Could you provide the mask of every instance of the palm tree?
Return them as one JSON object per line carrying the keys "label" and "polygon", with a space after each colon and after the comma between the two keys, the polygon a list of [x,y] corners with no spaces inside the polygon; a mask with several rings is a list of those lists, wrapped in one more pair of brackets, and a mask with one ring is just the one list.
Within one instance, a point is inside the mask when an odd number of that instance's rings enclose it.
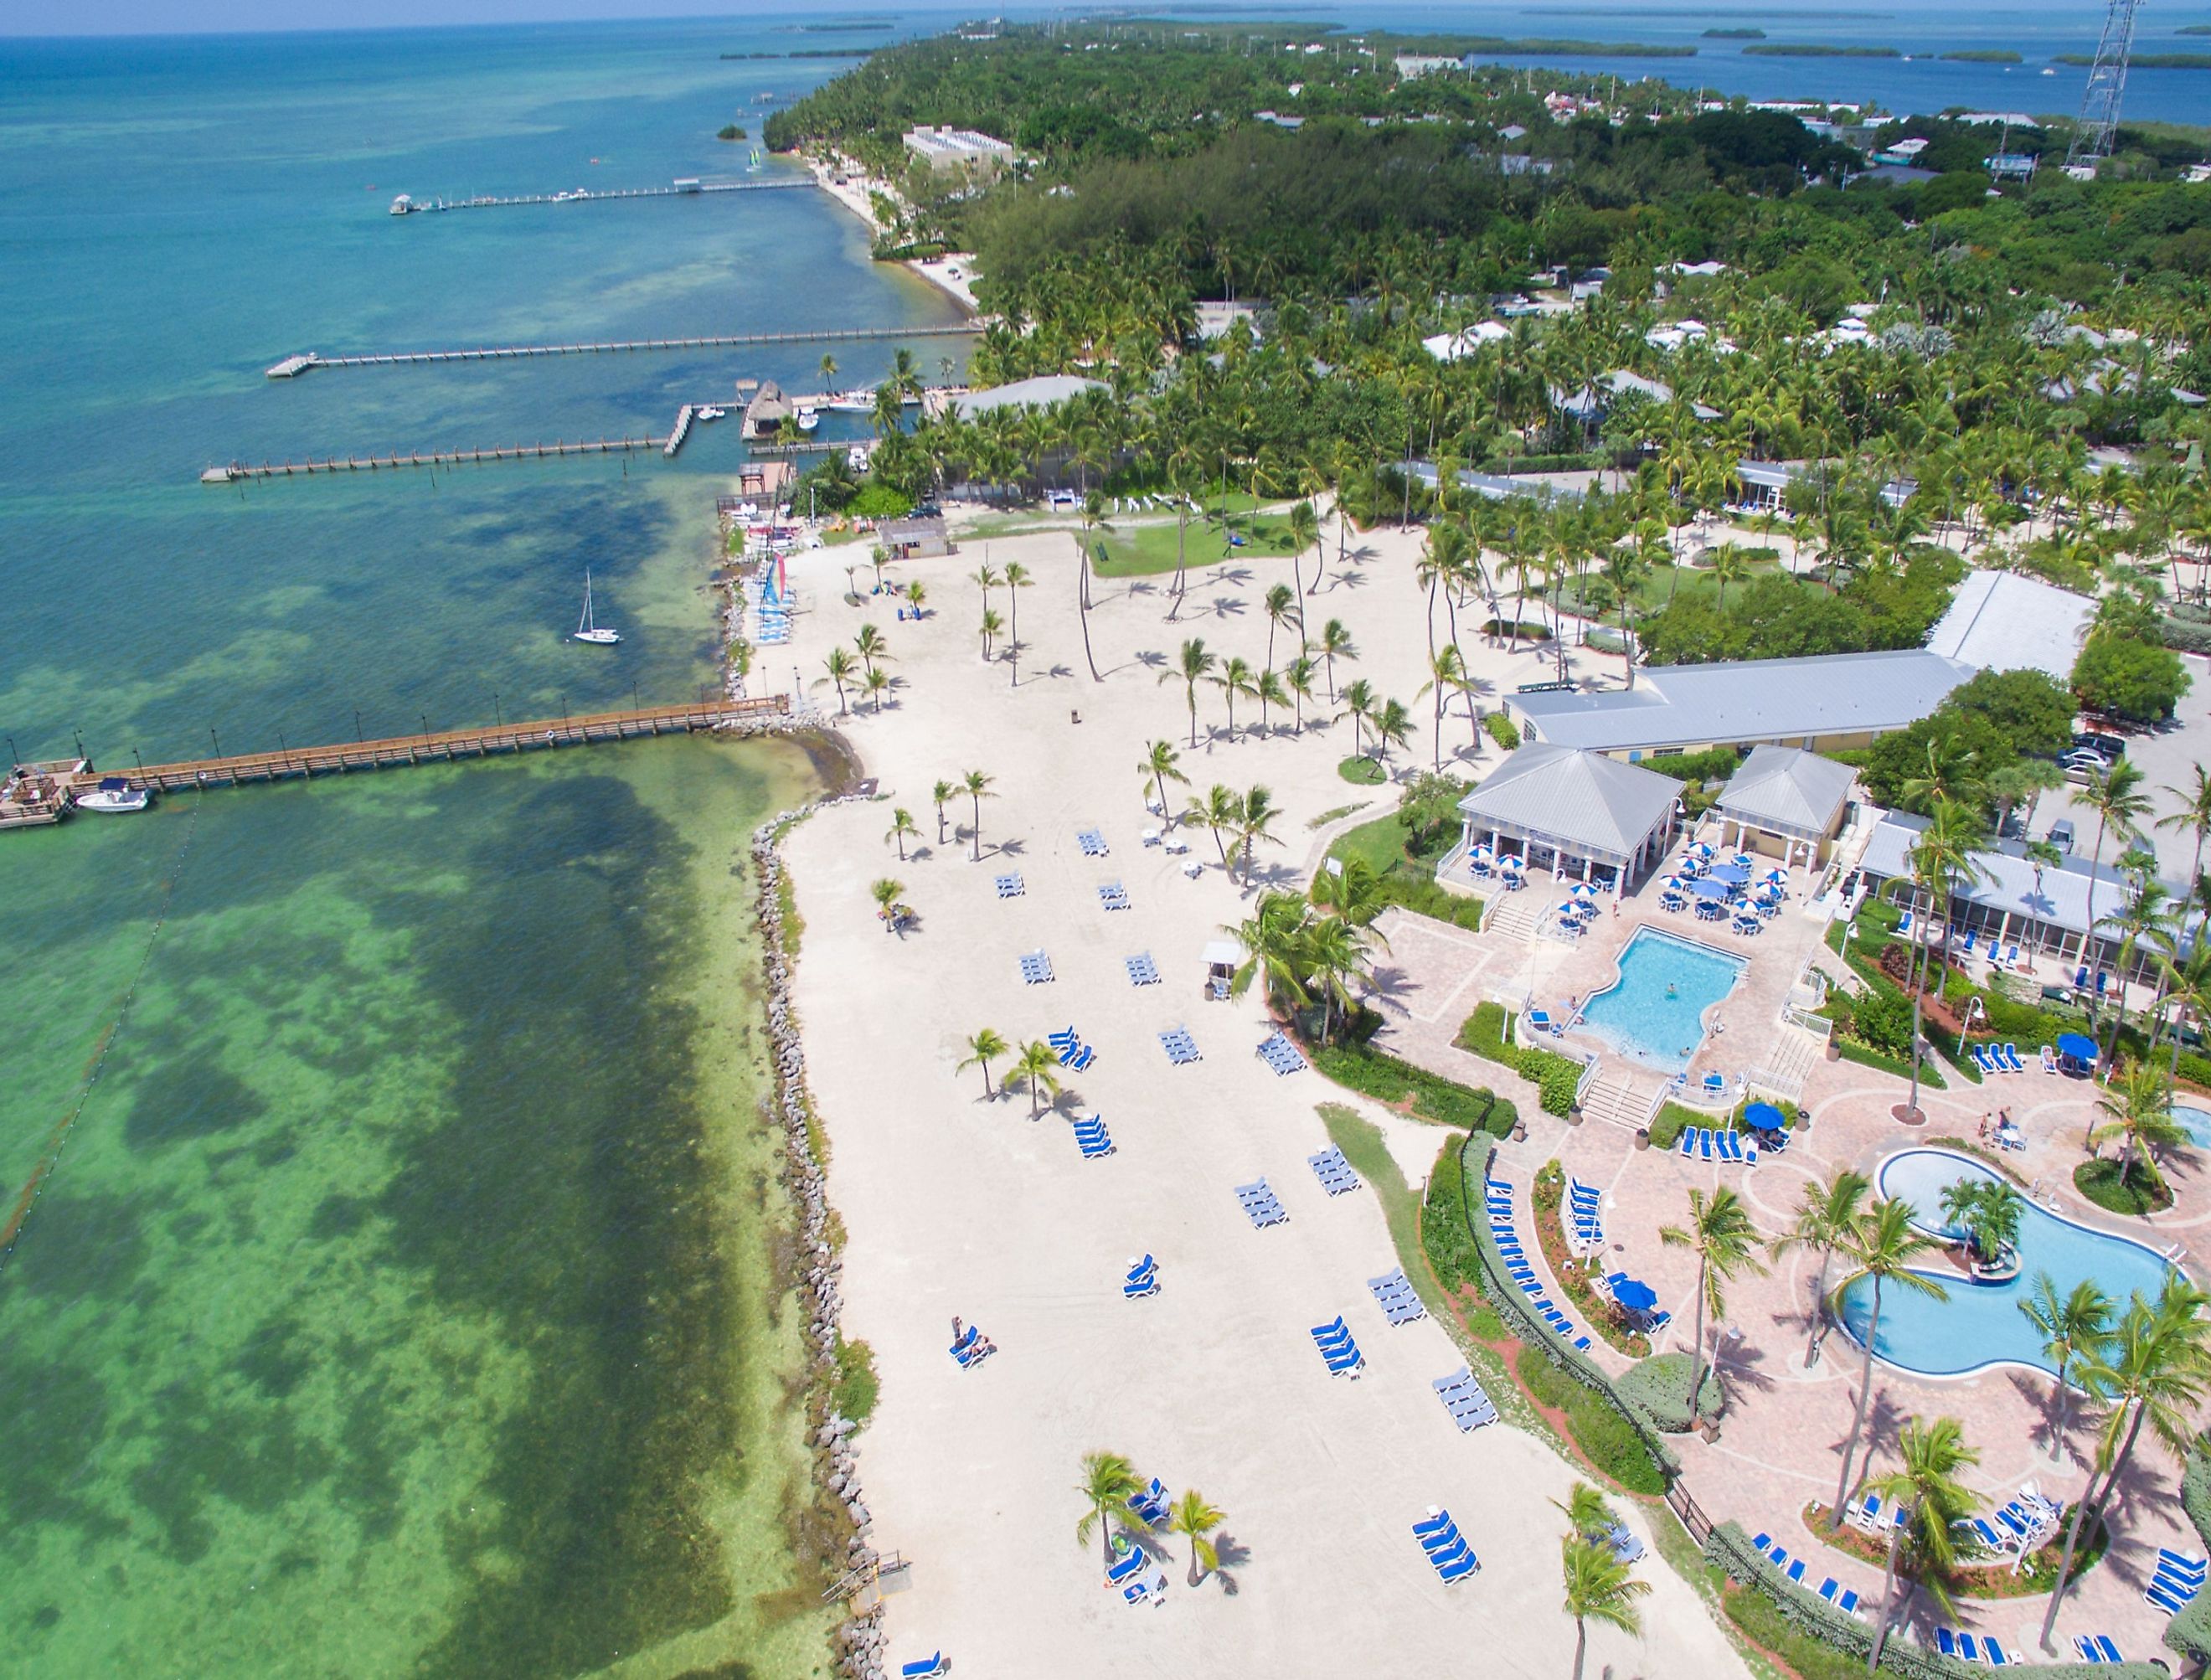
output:
{"label": "palm tree", "polygon": [[1184,681],[1190,725],[1190,747],[1194,749],[1196,743],[1196,696],[1198,682],[1207,680],[1215,663],[1215,656],[1206,649],[1201,639],[1192,638],[1183,641],[1176,667],[1161,671],[1159,680],[1162,683],[1175,680]]}
{"label": "palm tree", "polygon": [[1587,1622],[1595,1621],[1639,1639],[1643,1627],[1637,1601],[1650,1593],[1650,1584],[1633,1576],[1628,1565],[1621,1562],[1610,1546],[1571,1534],[1561,1544],[1561,1562],[1564,1596],[1562,1609],[1575,1622],[1577,1636],[1572,1680],[1581,1680],[1586,1653]]}
{"label": "palm tree", "polygon": [[[2096,870],[2107,834],[2125,841],[2139,833],[2141,821],[2152,807],[2148,796],[2141,791],[2145,773],[2130,761],[2123,758],[2107,772],[2089,772],[2089,783],[2080,797],[2098,814],[2099,826],[2087,887],[2087,917],[2091,929],[2098,925],[2094,907]],[[2083,957],[2093,962],[2090,941],[2084,941]]]}
{"label": "palm tree", "polygon": [[[2145,936],[2157,943],[2176,949],[2178,943],[2178,907],[2169,904],[2171,891],[2146,871],[2135,876],[2133,888],[2122,908],[2103,918],[2099,925],[2119,934],[2115,965],[2123,980],[2133,970],[2135,956]],[[2105,1064],[2109,1067],[2115,1054],[2127,1012],[2125,986],[2117,987],[2117,1004],[2109,1040],[2105,1048]]]}
{"label": "palm tree", "polygon": [[880,918],[885,922],[887,931],[898,931],[900,919],[897,914],[898,901],[904,890],[904,883],[890,878],[881,878],[871,882],[869,889],[871,896],[876,903]]}
{"label": "palm tree", "polygon": [[2182,807],[2169,816],[2158,820],[2155,826],[2161,829],[2186,830],[2194,835],[2194,856],[2188,878],[2191,882],[2201,876],[2206,840],[2211,837],[2211,775],[2202,764],[2192,765],[2193,783],[2181,788],[2168,786],[2161,789]]}
{"label": "palm tree", "polygon": [[1240,657],[1231,656],[1221,666],[1221,674],[1211,680],[1223,693],[1227,712],[1227,737],[1233,742],[1234,738],[1233,701],[1239,695],[1257,697],[1257,676]]}
{"label": "palm tree", "polygon": [[[1088,630],[1087,614],[1090,603],[1089,587],[1091,554],[1089,544],[1078,537],[1076,578],[1078,597],[1078,613],[1086,655],[1086,662],[1094,682],[1103,682],[1098,671]],[[1102,519],[1102,497],[1093,490],[1085,500],[1085,524]]]}
{"label": "palm tree", "polygon": [[878,666],[868,670],[863,679],[861,686],[870,701],[872,712],[880,713],[882,695],[893,687],[893,680],[887,672]]}
{"label": "palm tree", "polygon": [[854,638],[854,646],[868,670],[872,671],[879,661],[887,661],[889,658],[887,640],[878,628],[871,623],[863,623]]}
{"label": "palm tree", "polygon": [[1287,662],[1280,675],[1281,686],[1287,693],[1294,707],[1293,735],[1302,737],[1302,706],[1314,697],[1314,679],[1318,669],[1317,662],[1307,653],[1301,652],[1298,657]]}
{"label": "palm tree", "polygon": [[984,610],[979,623],[983,657],[987,661],[990,656],[992,640],[1004,628],[1004,621],[995,610],[986,606]]}
{"label": "palm tree", "polygon": [[1170,1508],[1169,1525],[1172,1531],[1188,1538],[1191,1545],[1191,1561],[1187,1583],[1193,1589],[1200,1584],[1203,1574],[1218,1568],[1218,1552],[1212,1537],[1225,1521],[1225,1513],[1210,1505],[1196,1489],[1186,1489]]}
{"label": "palm tree", "polygon": [[1105,1558],[1106,1568],[1112,1568],[1111,1523],[1116,1517],[1135,1524],[1140,1522],[1130,1507],[1142,1486],[1130,1462],[1118,1454],[1093,1452],[1081,1459],[1082,1481],[1076,1485],[1087,1508],[1075,1531],[1079,1545],[1087,1545],[1093,1531],[1102,1528],[1106,1531]]}
{"label": "palm tree", "polygon": [[1293,697],[1284,683],[1283,674],[1269,670],[1262,671],[1253,683],[1251,693],[1259,701],[1261,708],[1260,733],[1263,736],[1269,732],[1269,707],[1274,705],[1291,705]]}
{"label": "palm tree", "polygon": [[843,646],[835,646],[830,650],[824,661],[827,679],[835,685],[839,702],[839,717],[846,716],[848,712],[845,685],[853,676],[853,658]]}
{"label": "palm tree", "polygon": [[935,806],[939,827],[939,846],[946,845],[946,808],[948,802],[960,791],[948,780],[939,779],[934,785],[930,797]]}
{"label": "palm tree", "polygon": [[1663,1227],[1658,1234],[1663,1246],[1689,1247],[1698,1257],[1695,1325],[1692,1352],[1692,1377],[1688,1393],[1689,1414],[1693,1421],[1699,1416],[1705,1367],[1704,1331],[1707,1310],[1716,1321],[1725,1314],[1724,1283],[1742,1271],[1763,1275],[1767,1268],[1757,1258],[1758,1233],[1736,1192],[1723,1186],[1708,1198],[1699,1187],[1688,1191],[1689,1218],[1687,1225]]}
{"label": "palm tree", "polygon": [[1794,1248],[1811,1249],[1819,1254],[1819,1267],[1814,1283],[1810,1333],[1804,1362],[1808,1368],[1816,1362],[1827,1322],[1826,1281],[1833,1251],[1841,1244],[1858,1218],[1863,1199],[1870,1186],[1868,1180],[1854,1171],[1845,1170],[1829,1182],[1812,1181],[1803,1188],[1790,1230],[1771,1245],[1777,1258]]}
{"label": "palm tree", "polygon": [[891,828],[885,836],[886,842],[893,842],[898,846],[900,862],[906,861],[904,847],[906,837],[918,832],[911,813],[902,808],[894,808]]}
{"label": "palm tree", "polygon": [[1003,582],[1000,574],[990,567],[986,561],[971,577],[980,587],[983,593],[983,604],[987,611],[990,605],[990,592]]}
{"label": "palm tree", "polygon": [[1416,692],[1416,695],[1433,693],[1433,768],[1440,772],[1440,735],[1447,692],[1464,692],[1468,676],[1460,650],[1456,644],[1446,644],[1432,657],[1429,680]]}
{"label": "palm tree", "polygon": [[[1318,549],[1320,539],[1319,522],[1311,500],[1301,500],[1290,509],[1287,518],[1293,556],[1293,574],[1297,585],[1294,595],[1301,617],[1305,597],[1301,565],[1303,551],[1309,548]],[[1316,582],[1318,579],[1318,553]]]}
{"label": "palm tree", "polygon": [[1576,1480],[1566,1501],[1549,1501],[1568,1517],[1571,1535],[1592,1540],[1609,1531],[1617,1519],[1601,1491],[1588,1483]]}
{"label": "palm tree", "polygon": [[1348,630],[1340,620],[1330,619],[1324,626],[1317,646],[1324,662],[1328,678],[1330,703],[1333,707],[1337,701],[1335,666],[1337,658],[1354,662],[1358,658],[1358,652]]}
{"label": "palm tree", "polygon": [[1189,779],[1178,769],[1178,755],[1169,742],[1159,739],[1149,745],[1145,761],[1139,765],[1140,774],[1151,781],[1155,791],[1157,808],[1163,816],[1168,816],[1165,788],[1166,782],[1170,779],[1186,786]]}
{"label": "palm tree", "polygon": [[1393,745],[1402,747],[1408,746],[1413,722],[1412,714],[1401,701],[1390,698],[1371,719],[1376,746],[1376,757],[1386,767],[1388,749]]}
{"label": "palm tree", "polygon": [[995,1029],[986,1027],[971,1035],[965,1042],[969,1054],[957,1064],[956,1071],[963,1071],[970,1066],[978,1067],[983,1073],[986,1097],[995,1095],[990,1083],[990,1062],[1009,1052],[1010,1046]]}
{"label": "palm tree", "polygon": [[1289,586],[1277,584],[1269,588],[1263,599],[1263,606],[1268,618],[1269,630],[1265,669],[1271,671],[1273,668],[1273,653],[1276,630],[1284,624],[1297,622],[1300,608],[1299,598]]}
{"label": "palm tree", "polygon": [[1017,1080],[1026,1084],[1032,1097],[1032,1120],[1040,1117],[1043,1096],[1046,1094],[1056,1099],[1063,1089],[1057,1077],[1058,1060],[1057,1052],[1044,1040],[1032,1040],[1020,1047],[1004,1083],[1009,1086]]}
{"label": "palm tree", "polygon": [[1898,1445],[1899,1468],[1871,1482],[1872,1488],[1907,1514],[1892,1530],[1879,1618],[1869,1657],[1868,1673],[1874,1673],[1897,1606],[1893,1603],[1899,1563],[1907,1552],[1917,1578],[1947,1613],[1954,1613],[1946,1581],[1955,1560],[1955,1525],[1968,1520],[1981,1501],[1958,1477],[1958,1471],[1978,1464],[1978,1451],[1966,1445],[1959,1421],[1941,1416],[1929,1424],[1915,1417],[1902,1428]]}
{"label": "palm tree", "polygon": [[1986,840],[1977,810],[1955,800],[1937,796],[1930,823],[1908,853],[1914,893],[1924,895],[1928,910],[1918,918],[1911,940],[1922,961],[1911,973],[1911,1070],[1909,1095],[1902,1118],[1917,1114],[1920,1081],[1920,1049],[1925,963],[1931,961],[1931,950],[1923,936],[1923,925],[1930,918],[1946,917],[1953,898],[1986,873],[1973,858]]}
{"label": "palm tree", "polygon": [[1338,715],[1349,717],[1354,724],[1354,757],[1363,756],[1361,724],[1373,722],[1381,700],[1366,679],[1360,678],[1347,685],[1342,696],[1343,709]]}
{"label": "palm tree", "polygon": [[1878,1202],[1855,1221],[1839,1246],[1859,1274],[1871,1279],[1870,1312],[1863,1338],[1865,1352],[1860,1390],[1851,1429],[1845,1446],[1841,1477],[1829,1513],[1829,1528],[1839,1529],[1869,1401],[1883,1288],[1893,1284],[1940,1300],[1947,1300],[1947,1290],[1937,1279],[1912,1269],[1912,1265],[1938,1245],[1913,1227],[1911,1205],[1893,1198]]}
{"label": "palm tree", "polygon": [[[2189,1141],[2189,1133],[2172,1115],[2172,1088],[2164,1071],[2146,1060],[2135,1064],[2115,1088],[2108,1085],[2098,1102],[2098,1111],[2111,1118],[2090,1130],[2088,1143],[2092,1152],[2114,1138],[2124,1138],[2125,1147],[2121,1159],[2120,1182],[2123,1187],[2130,1183],[2138,1155],[2146,1147],[2152,1151],[2181,1146]],[[2146,1158],[2141,1162],[2154,1183],[2158,1176],[2153,1160]]]}
{"label": "palm tree", "polygon": [[834,394],[833,380],[839,365],[833,354],[825,353],[821,359],[819,367],[824,383],[825,391]]}
{"label": "palm tree", "polygon": [[1244,805],[1233,791],[1223,785],[1215,784],[1202,799],[1193,796],[1188,803],[1185,814],[1197,824],[1208,829],[1215,839],[1224,869],[1228,866],[1228,848],[1223,835],[1237,833],[1242,816]]}
{"label": "palm tree", "polygon": [[2115,1305],[2090,1279],[2080,1280],[2068,1295],[2061,1295],[2048,1272],[2037,1272],[2027,1297],[2017,1303],[2020,1311],[2042,1336],[2043,1356],[2056,1363],[2052,1395],[2051,1456],[2053,1462],[2063,1462],[2069,1400],[2069,1372],[2076,1358],[2093,1364],[2099,1357],[2111,1331]]}
{"label": "palm tree", "polygon": [[1009,595],[1011,624],[1008,642],[1012,686],[1018,686],[1018,603],[1020,589],[1032,585],[1033,580],[1027,569],[1016,561],[1009,561],[1004,569],[1003,580]]}
{"label": "palm tree", "polygon": [[1245,877],[1249,883],[1254,845],[1258,840],[1279,845],[1283,842],[1270,831],[1270,824],[1281,812],[1272,804],[1270,790],[1263,785],[1256,785],[1245,791],[1235,823]]}
{"label": "palm tree", "polygon": [[979,770],[969,770],[965,774],[960,788],[970,796],[973,812],[973,861],[980,861],[980,832],[979,802],[983,797],[996,797],[990,791],[993,779]]}

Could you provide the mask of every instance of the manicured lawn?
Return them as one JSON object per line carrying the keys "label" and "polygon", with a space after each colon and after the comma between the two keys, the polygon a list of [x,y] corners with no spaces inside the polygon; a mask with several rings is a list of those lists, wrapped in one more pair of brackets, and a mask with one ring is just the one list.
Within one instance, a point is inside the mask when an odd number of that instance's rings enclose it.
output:
{"label": "manicured lawn", "polygon": [[2122,1180],[2119,1160],[2099,1159],[2082,1162],[2072,1174],[2076,1188],[2089,1200],[2106,1210],[2126,1216],[2160,1211],[2172,1205],[2172,1195],[2139,1165],[2130,1178]]}
{"label": "manicured lawn", "polygon": [[1178,540],[1178,519],[1171,514],[1109,515],[1093,541],[1103,546],[1105,557],[1095,567],[1100,576],[1114,578],[1172,573],[1176,567],[1178,541],[1184,545],[1187,567],[1193,571],[1233,559],[1286,558],[1292,553],[1287,521],[1278,514],[1237,515],[1233,529],[1245,540],[1241,547],[1230,548],[1222,529],[1210,519],[1193,516]]}
{"label": "manicured lawn", "polygon": [[[1344,759],[1338,766],[1339,774],[1348,782],[1360,785],[1377,785],[1386,779],[1386,773],[1377,760],[1361,755]],[[1396,820],[1393,816],[1387,820],[1394,824]]]}

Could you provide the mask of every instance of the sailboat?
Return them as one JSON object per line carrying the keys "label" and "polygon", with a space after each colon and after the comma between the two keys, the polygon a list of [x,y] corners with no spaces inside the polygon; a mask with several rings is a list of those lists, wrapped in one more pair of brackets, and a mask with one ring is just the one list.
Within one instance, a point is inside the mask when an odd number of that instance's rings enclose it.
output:
{"label": "sailboat", "polygon": [[610,628],[597,627],[594,622],[591,574],[587,569],[586,588],[582,614],[578,628],[573,634],[572,640],[598,646],[614,646],[621,640],[619,632]]}

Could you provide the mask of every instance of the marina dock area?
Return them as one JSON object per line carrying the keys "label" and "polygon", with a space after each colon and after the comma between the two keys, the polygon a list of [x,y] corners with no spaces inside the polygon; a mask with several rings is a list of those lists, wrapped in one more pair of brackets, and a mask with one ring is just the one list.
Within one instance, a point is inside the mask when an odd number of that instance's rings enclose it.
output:
{"label": "marina dock area", "polygon": [[672,457],[678,439],[649,436],[453,450],[314,458],[257,464],[237,462],[208,467],[199,476],[203,484],[222,485],[254,479],[376,470],[661,449]]}
{"label": "marina dock area", "polygon": [[84,759],[30,762],[10,767],[0,786],[0,830],[51,825],[67,814],[77,779],[89,773],[90,765]]}
{"label": "marina dock area", "polygon": [[810,174],[808,178],[752,181],[721,181],[685,178],[662,187],[599,190],[578,188],[549,193],[508,196],[474,195],[463,198],[438,198],[419,201],[403,194],[394,200],[390,213],[396,216],[467,209],[679,197],[693,197],[742,192],[805,190],[817,185]]}

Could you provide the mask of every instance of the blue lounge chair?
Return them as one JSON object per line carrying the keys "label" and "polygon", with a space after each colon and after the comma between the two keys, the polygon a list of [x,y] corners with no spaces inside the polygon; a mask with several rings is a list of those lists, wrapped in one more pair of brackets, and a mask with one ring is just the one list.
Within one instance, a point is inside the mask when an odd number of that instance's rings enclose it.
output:
{"label": "blue lounge chair", "polygon": [[2014,1073],[2022,1073],[2026,1070],[2014,1043],[2007,1041],[2001,1047],[2000,1053],[2006,1070]]}
{"label": "blue lounge chair", "polygon": [[1857,1615],[1859,1611],[1860,1596],[1852,1589],[1844,1588],[1837,1601],[1838,1607],[1846,1614]]}
{"label": "blue lounge chair", "polygon": [[1754,1547],[1762,1552],[1772,1544],[1770,1534],[1762,1531],[1753,1538]]}
{"label": "blue lounge chair", "polygon": [[1982,1046],[1978,1045],[1968,1045],[1967,1051],[1975,1068],[1984,1077],[1992,1077],[2001,1071],[2000,1068],[1990,1064]]}
{"label": "blue lounge chair", "polygon": [[1787,1577],[1792,1584],[1802,1586],[1804,1580],[1806,1568],[1805,1560],[1800,1558],[1792,1562],[1784,1572]]}
{"label": "blue lounge chair", "polygon": [[1935,1630],[1938,1650],[1944,1657],[1956,1657],[1959,1653],[1958,1638],[1948,1627],[1938,1625]]}
{"label": "blue lounge chair", "polygon": [[1454,1523],[1447,1523],[1445,1527],[1418,1534],[1421,1548],[1433,1557],[1451,1555],[1466,1545],[1463,1537]]}
{"label": "blue lounge chair", "polygon": [[1983,1659],[1992,1669],[2010,1665],[2012,1660],[1993,1635],[1984,1635],[1981,1639]]}
{"label": "blue lounge chair", "polygon": [[1415,1535],[1423,1537],[1452,1530],[1456,1525],[1447,1510],[1438,1510],[1432,1515],[1415,1523],[1413,1526]]}
{"label": "blue lounge chair", "polygon": [[1138,1547],[1132,1546],[1106,1573],[1108,1584],[1118,1586],[1123,1586],[1144,1570],[1150,1562],[1148,1555]]}
{"label": "blue lounge chair", "polygon": [[2105,1635],[2094,1636],[2096,1647],[2105,1663],[2115,1665],[2123,1663],[2124,1659],[2110,1637]]}
{"label": "blue lounge chair", "polygon": [[1790,1558],[1785,1548],[1777,1544],[1771,1547],[1766,1554],[1769,1562],[1778,1568],[1784,1566]]}
{"label": "blue lounge chair", "polygon": [[1700,1159],[1709,1162],[1715,1159],[1715,1135],[1711,1130],[1699,1128],[1699,1145]]}
{"label": "blue lounge chair", "polygon": [[1726,1085],[1725,1076],[1716,1070],[1704,1076],[1703,1090],[1707,1096],[1717,1096],[1724,1095]]}
{"label": "blue lounge chair", "polygon": [[1478,1558],[1470,1549],[1463,1549],[1461,1555],[1450,1562],[1435,1561],[1439,1575],[1445,1585],[1452,1585],[1477,1572],[1480,1567]]}
{"label": "blue lounge chair", "polygon": [[2144,1592],[2145,1601],[2168,1616],[2178,1613],[2186,1604],[2187,1598],[2174,1594],[2155,1580]]}
{"label": "blue lounge chair", "polygon": [[1840,1589],[1838,1582],[1832,1576],[1824,1580],[1818,1590],[1818,1596],[1831,1604],[1836,1601]]}
{"label": "blue lounge chair", "polygon": [[1685,1159],[1693,1157],[1695,1149],[1696,1132],[1695,1128],[1684,1128],[1681,1137],[1679,1152]]}
{"label": "blue lounge chair", "polygon": [[1911,937],[1915,921],[1915,913],[1907,910],[1900,918],[1896,931],[1897,937],[1906,938]]}
{"label": "blue lounge chair", "polygon": [[903,1665],[900,1671],[901,1680],[928,1680],[945,1673],[946,1665],[941,1651],[927,1659],[908,1662]]}
{"label": "blue lounge chair", "polygon": [[1977,1516],[1971,1519],[1971,1527],[1983,1545],[1992,1552],[2002,1553],[2011,1550],[2011,1542],[2008,1537],[1996,1529],[1987,1519]]}
{"label": "blue lounge chair", "polygon": [[2204,1582],[2210,1562],[2202,1558],[2192,1558],[2160,1547],[2157,1568],[2159,1574],[2170,1574],[2200,1586]]}
{"label": "blue lounge chair", "polygon": [[2074,1641],[2076,1653],[2084,1664],[2100,1665],[2106,1662],[2095,1636],[2080,1635]]}
{"label": "blue lounge chair", "polygon": [[1965,931],[1959,942],[1959,949],[1961,955],[1970,956],[1975,949],[1976,931],[1969,927]]}

